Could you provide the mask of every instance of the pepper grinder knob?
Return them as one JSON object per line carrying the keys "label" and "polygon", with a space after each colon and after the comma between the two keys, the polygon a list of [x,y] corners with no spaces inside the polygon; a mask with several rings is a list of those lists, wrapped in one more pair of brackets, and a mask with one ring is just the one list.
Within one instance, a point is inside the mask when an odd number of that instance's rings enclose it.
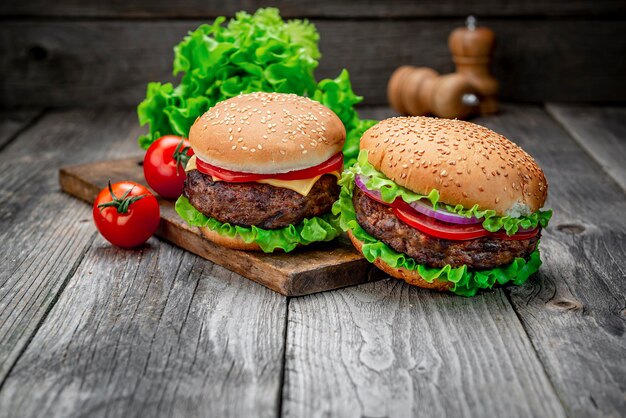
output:
{"label": "pepper grinder knob", "polygon": [[478,26],[474,16],[469,16],[466,20],[466,26],[455,29],[449,36],[448,43],[458,73],[464,74],[480,95],[479,110],[481,114],[491,114],[498,111],[497,95],[499,87],[498,81],[492,75],[489,68],[495,45],[495,33],[489,28],[482,26]]}

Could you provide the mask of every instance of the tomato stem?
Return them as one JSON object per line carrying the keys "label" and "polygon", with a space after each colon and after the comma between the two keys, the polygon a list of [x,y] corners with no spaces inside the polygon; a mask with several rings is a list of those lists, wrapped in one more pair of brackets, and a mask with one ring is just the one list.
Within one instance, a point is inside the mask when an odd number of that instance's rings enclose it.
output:
{"label": "tomato stem", "polygon": [[120,198],[115,195],[113,191],[110,178],[108,182],[108,187],[110,195],[112,199],[110,202],[102,203],[97,206],[101,211],[108,207],[115,207],[118,213],[124,214],[128,212],[130,205],[143,198],[148,195],[145,194],[137,196],[129,197],[129,193],[130,194],[134,188],[134,186],[127,190],[125,194]]}
{"label": "tomato stem", "polygon": [[[173,158],[176,162],[177,168],[179,167],[185,168],[190,158],[190,156],[186,153],[190,150],[189,146],[184,147],[184,139],[181,139],[173,154]],[[175,174],[179,175],[178,168]]]}

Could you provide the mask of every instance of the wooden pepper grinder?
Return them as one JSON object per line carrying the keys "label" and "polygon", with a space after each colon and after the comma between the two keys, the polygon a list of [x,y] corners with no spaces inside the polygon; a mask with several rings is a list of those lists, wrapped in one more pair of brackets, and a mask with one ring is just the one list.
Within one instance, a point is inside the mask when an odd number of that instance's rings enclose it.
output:
{"label": "wooden pepper grinder", "polygon": [[497,93],[498,89],[498,81],[491,75],[489,67],[495,44],[495,33],[487,27],[478,27],[474,16],[469,16],[466,21],[466,26],[454,30],[449,36],[448,44],[456,66],[456,72],[465,75],[470,83],[474,86],[479,94],[480,101],[478,105],[481,114],[492,114],[498,111]]}
{"label": "wooden pepper grinder", "polygon": [[475,112],[478,101],[477,92],[465,75],[456,73],[441,75],[433,69],[425,67],[402,66],[393,73],[388,84],[387,92],[389,102],[394,109],[402,114],[417,116],[432,114],[439,117],[448,118],[464,118]]}

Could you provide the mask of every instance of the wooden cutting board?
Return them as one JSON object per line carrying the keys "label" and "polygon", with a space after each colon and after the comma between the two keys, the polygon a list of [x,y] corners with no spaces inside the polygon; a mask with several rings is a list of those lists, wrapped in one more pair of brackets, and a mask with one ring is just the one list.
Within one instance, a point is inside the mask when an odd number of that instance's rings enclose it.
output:
{"label": "wooden cutting board", "polygon": [[[267,254],[259,252],[249,252],[233,250],[216,245],[203,237],[198,228],[189,226],[175,213],[173,201],[158,198],[161,208],[161,223],[156,235],[163,239],[280,293],[287,296],[301,296],[381,279],[383,274],[365,260],[352,246],[344,235],[333,242],[316,244],[297,249],[288,254],[282,253]],[[120,160],[98,162],[61,168],[59,174],[61,189],[65,192],[91,204],[100,190],[106,186],[109,179],[113,182],[127,180],[145,184],[142,166],[142,156]]]}

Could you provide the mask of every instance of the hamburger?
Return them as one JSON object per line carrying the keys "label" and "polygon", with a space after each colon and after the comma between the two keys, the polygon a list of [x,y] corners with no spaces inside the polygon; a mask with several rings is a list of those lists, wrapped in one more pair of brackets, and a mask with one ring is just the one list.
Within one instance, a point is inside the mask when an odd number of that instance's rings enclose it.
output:
{"label": "hamburger", "polygon": [[266,93],[251,93],[242,95],[220,102],[196,120],[189,132],[189,140],[194,152],[186,167],[186,177],[183,194],[176,203],[176,211],[190,225],[199,227],[204,236],[215,243],[234,249],[272,252],[278,249],[288,252],[299,246],[321,241],[330,241],[341,233],[337,216],[331,213],[332,205],[338,198],[340,189],[337,183],[343,167],[342,149],[346,134],[343,124],[333,112],[318,102],[292,94]]}
{"label": "hamburger", "polygon": [[339,183],[341,187],[340,199],[333,208],[333,212],[340,215],[340,225],[357,249],[365,258],[390,275],[421,287],[449,291],[471,297],[480,289],[488,289],[497,284],[523,284],[540,266],[539,239],[551,216],[551,211],[542,211],[548,187],[544,174],[530,155],[503,136],[484,127],[464,121],[422,117],[398,117],[382,121],[364,133],[360,143],[361,150],[356,164],[345,171]]}

